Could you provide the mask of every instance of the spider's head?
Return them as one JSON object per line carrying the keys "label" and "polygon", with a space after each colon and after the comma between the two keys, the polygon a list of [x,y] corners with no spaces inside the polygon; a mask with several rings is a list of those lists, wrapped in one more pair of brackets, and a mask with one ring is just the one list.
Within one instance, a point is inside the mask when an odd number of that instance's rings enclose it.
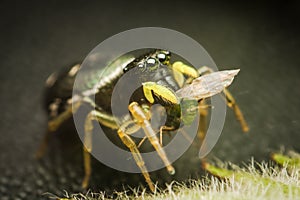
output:
{"label": "spider's head", "polygon": [[126,72],[132,69],[136,69],[140,72],[152,72],[158,69],[159,67],[169,65],[170,61],[171,54],[169,51],[163,50],[156,50],[137,58],[131,63],[124,68],[124,72]]}

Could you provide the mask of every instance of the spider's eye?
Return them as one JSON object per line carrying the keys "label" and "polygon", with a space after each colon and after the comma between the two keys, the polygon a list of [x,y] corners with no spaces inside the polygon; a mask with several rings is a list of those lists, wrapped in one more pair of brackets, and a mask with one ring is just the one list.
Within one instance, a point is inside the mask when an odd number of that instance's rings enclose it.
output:
{"label": "spider's eye", "polygon": [[140,69],[144,68],[144,65],[141,63],[137,65],[139,69],[140,67]]}
{"label": "spider's eye", "polygon": [[170,56],[169,52],[163,52],[165,53],[161,53],[157,54],[157,59],[163,64],[168,64],[169,60],[170,60]]}
{"label": "spider's eye", "polygon": [[137,66],[141,71],[145,71],[146,69],[145,65],[143,63],[139,63]]}
{"label": "spider's eye", "polygon": [[153,69],[157,68],[157,64],[155,59],[153,58],[149,58],[148,60],[147,58],[146,64],[147,68],[152,69]]}

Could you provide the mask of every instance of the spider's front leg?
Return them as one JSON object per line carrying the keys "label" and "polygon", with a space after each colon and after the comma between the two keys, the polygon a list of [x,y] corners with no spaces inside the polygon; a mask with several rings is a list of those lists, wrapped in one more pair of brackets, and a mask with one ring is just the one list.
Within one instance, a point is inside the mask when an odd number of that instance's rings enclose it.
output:
{"label": "spider's front leg", "polygon": [[[122,125],[118,131],[118,134],[124,145],[128,146],[127,147],[131,152],[134,159],[136,163],[140,169],[151,191],[153,192],[155,191],[155,187],[151,179],[147,169],[145,165],[145,163],[136,144],[132,139],[130,136],[131,132],[128,132],[128,129],[126,129],[126,125],[123,126]],[[128,125],[130,124],[132,123],[128,123]],[[133,120],[132,122],[134,123]]]}
{"label": "spider's front leg", "polygon": [[92,133],[94,128],[92,123],[94,120],[112,129],[118,129],[118,135],[121,140],[126,147],[130,150],[135,161],[137,165],[140,169],[146,181],[149,186],[150,190],[154,192],[155,187],[151,179],[147,169],[144,161],[136,144],[132,139],[130,135],[136,132],[141,126],[134,121],[135,120],[131,120],[124,122],[119,128],[117,121],[118,119],[107,113],[96,110],[92,110],[88,115],[85,122],[85,128],[84,145],[83,150],[85,175],[82,184],[83,188],[87,188],[91,174],[91,163],[90,154],[92,150]]}
{"label": "spider's front leg", "polygon": [[168,171],[171,175],[175,174],[175,170],[168,158],[165,152],[160,144],[159,140],[156,134],[156,133],[151,126],[151,124],[148,120],[147,117],[140,106],[136,102],[132,102],[129,106],[129,110],[133,116],[137,124],[139,124],[143,129],[147,137],[151,144],[157,152],[160,157],[164,163]]}

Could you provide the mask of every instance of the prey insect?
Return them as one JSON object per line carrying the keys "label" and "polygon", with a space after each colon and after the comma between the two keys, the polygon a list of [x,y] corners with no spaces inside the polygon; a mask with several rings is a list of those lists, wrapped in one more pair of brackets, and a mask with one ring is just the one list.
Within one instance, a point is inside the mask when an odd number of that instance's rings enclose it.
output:
{"label": "prey insect", "polygon": [[[81,185],[85,188],[88,187],[89,180],[91,175],[91,163],[90,153],[92,150],[92,143],[93,121],[97,121],[101,124],[115,131],[121,141],[131,152],[132,156],[143,175],[151,191],[154,191],[155,187],[151,179],[147,169],[147,165],[144,161],[139,149],[142,142],[147,139],[160,157],[169,173],[174,174],[175,170],[166,153],[163,148],[162,139],[162,133],[175,131],[181,128],[181,124],[188,124],[191,119],[182,113],[180,107],[181,103],[187,103],[184,105],[196,105],[202,120],[199,124],[198,136],[202,141],[205,136],[206,126],[207,107],[203,106],[206,99],[216,94],[220,93],[224,94],[227,105],[232,108],[244,132],[248,132],[248,127],[243,115],[230,92],[226,89],[232,82],[239,70],[231,70],[216,72],[205,66],[198,69],[183,63],[182,61],[171,62],[171,52],[164,50],[159,50],[155,49],[138,56],[132,56],[124,55],[109,64],[106,71],[102,69],[94,68],[84,71],[84,79],[80,82],[81,92],[72,95],[72,91],[75,78],[80,69],[80,65],[75,65],[61,73],[52,75],[48,79],[46,83],[47,89],[47,108],[49,112],[48,132],[37,153],[39,157],[42,156],[47,146],[47,138],[54,132],[84,104],[90,105],[92,109],[86,116],[84,127],[85,131],[83,151],[85,175]],[[114,116],[109,105],[114,87],[120,78],[130,72],[140,81],[141,85],[132,95],[129,102],[128,109],[129,113],[125,116]],[[151,125],[151,107],[155,104],[161,104],[166,110],[167,117],[165,124],[156,131]],[[141,128],[145,135],[144,140],[138,145],[133,139],[131,135]],[[100,79],[100,73],[104,78]],[[90,97],[95,95],[95,99]]]}

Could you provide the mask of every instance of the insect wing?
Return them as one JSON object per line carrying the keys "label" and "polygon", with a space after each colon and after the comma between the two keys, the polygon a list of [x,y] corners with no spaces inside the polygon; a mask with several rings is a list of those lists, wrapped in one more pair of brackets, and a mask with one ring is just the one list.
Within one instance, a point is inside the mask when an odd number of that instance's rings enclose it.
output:
{"label": "insect wing", "polygon": [[194,79],[192,83],[176,91],[176,95],[177,94],[179,98],[200,99],[207,98],[219,93],[231,84],[234,78],[238,73],[241,70],[238,69],[234,70],[227,70],[216,72],[201,76],[201,77]]}

